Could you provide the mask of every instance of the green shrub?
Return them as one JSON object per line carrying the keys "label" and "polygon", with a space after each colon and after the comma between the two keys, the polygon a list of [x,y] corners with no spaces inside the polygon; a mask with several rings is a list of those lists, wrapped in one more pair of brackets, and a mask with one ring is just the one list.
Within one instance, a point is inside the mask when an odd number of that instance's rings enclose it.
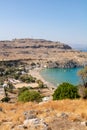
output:
{"label": "green shrub", "polygon": [[14,89],[14,85],[12,83],[8,82],[8,84],[7,84],[10,89]]}
{"label": "green shrub", "polygon": [[35,89],[31,86],[27,86],[28,89]]}
{"label": "green shrub", "polygon": [[9,86],[6,87],[6,91],[11,92],[12,94],[14,87],[15,86],[11,83],[9,81],[7,85]]}
{"label": "green shrub", "polygon": [[18,96],[18,101],[26,102],[33,101],[37,101],[37,102],[41,101],[41,96],[39,92],[33,91],[29,91],[27,90],[23,92]]}
{"label": "green shrub", "polygon": [[31,76],[30,74],[29,76],[30,82],[33,82],[34,83],[36,79],[36,78]]}
{"label": "green shrub", "polygon": [[0,85],[3,85],[5,83],[1,81],[0,80]]}
{"label": "green shrub", "polygon": [[[22,82],[26,82],[28,79],[28,75],[26,74],[27,75],[22,75],[21,74],[20,79]],[[29,82],[30,82],[30,81],[29,80]]]}
{"label": "green shrub", "polygon": [[29,89],[26,87],[21,87],[23,88],[19,88],[18,92],[18,96],[19,95],[25,91]]}
{"label": "green shrub", "polygon": [[14,76],[15,79],[18,80],[20,76],[20,74],[19,73],[15,73]]}
{"label": "green shrub", "polygon": [[10,101],[10,98],[6,96],[7,97],[2,98],[1,100],[2,102],[6,102]]}
{"label": "green shrub", "polygon": [[40,88],[44,88],[44,84],[41,80],[37,80],[38,86]]}
{"label": "green shrub", "polygon": [[21,81],[24,82],[28,83],[33,82],[35,82],[36,79],[30,75],[26,74],[25,75],[21,75],[20,78]]}
{"label": "green shrub", "polygon": [[58,100],[70,98],[69,99],[79,98],[78,91],[77,87],[71,84],[65,82],[61,84],[60,84],[56,90],[54,92],[53,96],[53,100]]}

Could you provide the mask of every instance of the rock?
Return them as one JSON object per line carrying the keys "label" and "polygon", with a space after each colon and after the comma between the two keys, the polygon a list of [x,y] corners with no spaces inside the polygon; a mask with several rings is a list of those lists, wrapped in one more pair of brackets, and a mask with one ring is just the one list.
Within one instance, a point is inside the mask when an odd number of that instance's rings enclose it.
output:
{"label": "rock", "polygon": [[55,61],[48,61],[46,64],[47,68],[71,68],[80,67],[81,66],[77,61],[71,60],[65,60],[61,62]]}
{"label": "rock", "polygon": [[63,118],[67,118],[68,116],[69,115],[65,113],[61,113],[60,117],[61,116]]}
{"label": "rock", "polygon": [[87,121],[84,121],[80,123],[82,124],[80,125],[87,126]]}
{"label": "rock", "polygon": [[28,128],[32,129],[36,128],[42,130],[50,130],[48,129],[48,125],[45,121],[44,123],[44,120],[39,118],[35,118],[33,119],[28,119],[24,120],[23,126]]}
{"label": "rock", "polygon": [[24,126],[28,126],[30,122],[30,121],[31,120],[28,119],[24,120],[24,124],[23,122]]}
{"label": "rock", "polygon": [[49,97],[45,97],[41,99],[43,100],[41,101],[46,102],[51,100],[51,98]]}
{"label": "rock", "polygon": [[29,111],[25,111],[24,113],[25,119],[31,119],[36,118],[37,112],[35,110],[31,110]]}
{"label": "rock", "polygon": [[33,119],[28,119],[24,120],[24,126],[28,126],[29,124],[33,125],[38,124],[40,123],[40,119],[39,118],[35,118]]}
{"label": "rock", "polygon": [[80,65],[76,62],[72,60],[70,60],[66,62],[64,66],[64,68],[74,68],[79,66]]}
{"label": "rock", "polygon": [[54,61],[51,61],[47,62],[47,67],[50,68],[59,68],[59,63],[55,62],[56,61],[52,62]]}

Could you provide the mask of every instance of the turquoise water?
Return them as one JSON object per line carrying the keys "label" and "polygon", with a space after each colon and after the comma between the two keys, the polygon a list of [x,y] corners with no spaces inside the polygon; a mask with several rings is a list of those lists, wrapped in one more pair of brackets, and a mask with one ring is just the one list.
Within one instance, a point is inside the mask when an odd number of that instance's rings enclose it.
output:
{"label": "turquoise water", "polygon": [[77,74],[78,71],[82,69],[83,68],[74,68],[64,69],[52,68],[50,69],[45,69],[41,71],[41,74],[44,79],[49,82],[55,85],[56,86],[63,82],[67,82],[71,83],[75,85],[79,84],[81,81],[78,75]]}

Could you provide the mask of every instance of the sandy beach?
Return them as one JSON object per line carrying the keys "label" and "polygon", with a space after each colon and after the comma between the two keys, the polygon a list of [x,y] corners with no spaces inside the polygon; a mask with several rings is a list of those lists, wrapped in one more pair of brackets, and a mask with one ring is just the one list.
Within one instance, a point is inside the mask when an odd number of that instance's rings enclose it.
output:
{"label": "sandy beach", "polygon": [[[47,84],[47,88],[41,89],[38,90],[43,94],[41,95],[48,96],[52,96],[53,93],[56,88],[57,87],[52,84],[48,82],[40,75],[40,71],[43,69],[39,68],[35,68],[31,70],[30,69],[28,74],[33,76],[34,77],[38,80],[41,80],[46,86]],[[25,83],[22,82],[15,84],[15,88],[21,88],[25,86],[25,87],[29,87],[29,86],[33,88],[33,89],[37,89],[38,91],[37,86],[38,88],[38,83],[34,82],[36,83]]]}
{"label": "sandy beach", "polygon": [[35,77],[39,80],[43,81],[44,85],[45,83],[49,89],[53,89],[51,88],[55,89],[57,87],[55,86],[49,82],[44,79],[40,74],[40,71],[43,69],[39,68],[35,68],[35,69],[29,71],[29,74],[33,76],[34,77]]}

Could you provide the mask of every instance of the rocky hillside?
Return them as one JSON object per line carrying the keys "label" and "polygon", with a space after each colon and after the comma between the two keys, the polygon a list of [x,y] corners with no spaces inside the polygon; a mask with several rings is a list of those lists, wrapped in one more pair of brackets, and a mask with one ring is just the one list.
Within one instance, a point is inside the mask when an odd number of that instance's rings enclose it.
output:
{"label": "rocky hillside", "polygon": [[87,130],[87,101],[85,100],[60,100],[62,101],[57,101],[43,102],[38,104],[36,103],[30,103],[32,102],[24,103],[25,104],[21,103],[10,104],[4,103],[0,103],[0,130],[37,130]]}
{"label": "rocky hillside", "polygon": [[15,39],[11,41],[0,41],[0,60],[25,60],[31,64],[34,63],[36,66],[39,62],[39,66],[52,67],[59,67],[66,68],[79,66],[83,65],[87,63],[87,55],[86,51],[85,53],[78,51],[73,50],[70,46],[62,43],[58,42],[49,41],[40,39]]}
{"label": "rocky hillside", "polygon": [[65,44],[58,42],[49,41],[40,39],[15,39],[11,41],[0,41],[1,46],[4,50],[4,48],[8,49],[9,48],[13,49],[18,48],[24,48],[22,49],[29,48],[45,48],[49,49],[50,48],[65,49],[71,49],[71,47]]}

